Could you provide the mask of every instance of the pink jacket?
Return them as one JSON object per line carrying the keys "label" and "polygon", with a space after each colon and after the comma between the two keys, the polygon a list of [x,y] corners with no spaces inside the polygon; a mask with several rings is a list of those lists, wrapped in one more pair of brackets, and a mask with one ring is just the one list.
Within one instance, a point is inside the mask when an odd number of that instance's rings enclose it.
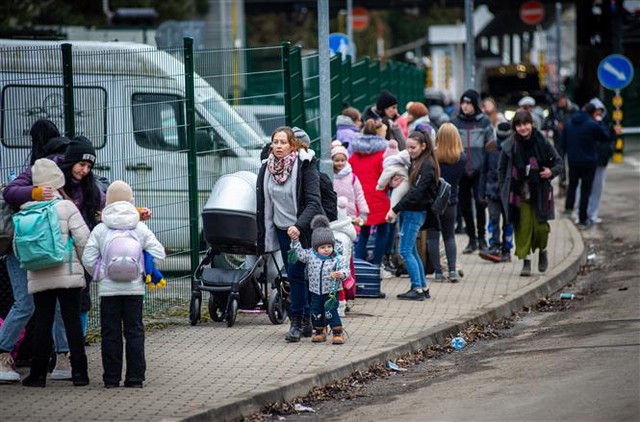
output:
{"label": "pink jacket", "polygon": [[348,201],[347,208],[347,216],[354,218],[364,214],[369,214],[369,208],[365,198],[364,192],[361,184],[359,180],[352,171],[351,165],[348,162],[345,167],[339,173],[334,174],[333,183],[333,187],[338,197],[342,196],[346,197]]}

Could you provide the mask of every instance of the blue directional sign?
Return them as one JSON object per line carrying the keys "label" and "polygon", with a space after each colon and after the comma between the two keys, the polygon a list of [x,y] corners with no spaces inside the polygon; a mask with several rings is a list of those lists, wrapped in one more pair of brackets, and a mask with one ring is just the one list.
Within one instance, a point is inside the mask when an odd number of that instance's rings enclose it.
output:
{"label": "blue directional sign", "polygon": [[336,54],[341,54],[343,59],[348,55],[354,56],[354,51],[353,44],[349,43],[349,39],[346,34],[338,33],[331,33],[329,36],[329,47],[331,51],[332,56]]}
{"label": "blue directional sign", "polygon": [[622,55],[616,54],[608,56],[601,61],[598,67],[597,75],[602,86],[611,90],[616,90],[623,89],[631,83],[634,73],[634,69],[632,64],[629,59]]}

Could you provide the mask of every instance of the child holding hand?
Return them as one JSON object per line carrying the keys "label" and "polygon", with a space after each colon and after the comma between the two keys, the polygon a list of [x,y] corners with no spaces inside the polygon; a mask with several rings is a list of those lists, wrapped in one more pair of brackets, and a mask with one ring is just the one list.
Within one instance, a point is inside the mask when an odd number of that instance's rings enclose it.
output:
{"label": "child holding hand", "polygon": [[348,266],[344,265],[341,256],[341,246],[339,242],[336,246],[336,241],[326,216],[317,214],[311,221],[312,234],[311,239],[312,248],[303,249],[297,236],[292,236],[292,246],[298,260],[306,264],[307,268],[311,301],[311,312],[314,331],[312,342],[324,342],[327,337],[327,321],[333,333],[332,344],[344,344],[344,331],[338,311],[338,291],[342,289],[342,281],[349,277],[350,272]]}

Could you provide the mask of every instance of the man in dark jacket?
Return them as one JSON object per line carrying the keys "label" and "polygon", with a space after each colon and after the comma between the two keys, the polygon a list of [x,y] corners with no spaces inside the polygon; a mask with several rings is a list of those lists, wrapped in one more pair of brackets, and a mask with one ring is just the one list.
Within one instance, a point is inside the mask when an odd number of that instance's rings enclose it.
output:
{"label": "man in dark jacket", "polygon": [[[551,106],[549,115],[543,125],[544,129],[552,131],[554,142],[556,149],[560,155],[564,160],[565,154],[561,147],[561,141],[566,124],[569,122],[574,113],[580,110],[574,103],[573,104],[565,93],[559,93]],[[566,195],[567,181],[566,170],[560,175],[559,182],[559,197],[563,197]]]}
{"label": "man in dark jacket", "polygon": [[598,143],[608,143],[609,138],[605,131],[591,116],[595,110],[595,106],[588,104],[582,110],[574,114],[565,128],[564,135],[561,139],[562,150],[566,152],[569,166],[569,183],[565,205],[565,213],[570,215],[573,211],[578,183],[581,185],[579,211],[579,227],[586,227],[590,224],[587,212],[588,204],[598,160]]}
{"label": "man in dark jacket", "polygon": [[[486,205],[479,195],[479,183],[487,151],[495,151],[495,141],[493,128],[488,117],[481,112],[479,101],[481,96],[474,90],[466,90],[460,100],[460,113],[452,121],[459,131],[464,149],[467,155],[467,166],[460,182],[459,192],[460,208],[464,219],[469,242],[463,253],[470,254],[479,248],[483,250],[488,248],[485,238],[486,214]],[[477,233],[472,211],[472,199],[474,200],[476,209]]]}

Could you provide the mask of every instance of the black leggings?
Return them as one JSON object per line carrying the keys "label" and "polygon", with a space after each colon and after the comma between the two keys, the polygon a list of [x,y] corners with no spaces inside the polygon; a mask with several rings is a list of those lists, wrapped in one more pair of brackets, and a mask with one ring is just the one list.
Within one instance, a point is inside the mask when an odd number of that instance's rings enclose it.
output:
{"label": "black leggings", "polygon": [[442,273],[440,261],[440,237],[441,233],[444,240],[446,255],[450,273],[456,269],[457,249],[455,238],[455,227],[457,211],[457,205],[449,205],[440,217],[440,223],[442,232],[434,230],[428,230],[428,252],[434,268],[434,272],[438,274]]}
{"label": "black leggings", "polygon": [[[470,176],[465,173],[460,180],[459,191],[459,197],[460,205],[465,224],[466,233],[470,240],[484,240],[485,235],[486,217],[486,206],[483,202],[479,200],[478,191],[480,176],[479,174]],[[475,203],[477,227],[477,237],[476,234],[476,225],[473,218],[472,199]]]}

